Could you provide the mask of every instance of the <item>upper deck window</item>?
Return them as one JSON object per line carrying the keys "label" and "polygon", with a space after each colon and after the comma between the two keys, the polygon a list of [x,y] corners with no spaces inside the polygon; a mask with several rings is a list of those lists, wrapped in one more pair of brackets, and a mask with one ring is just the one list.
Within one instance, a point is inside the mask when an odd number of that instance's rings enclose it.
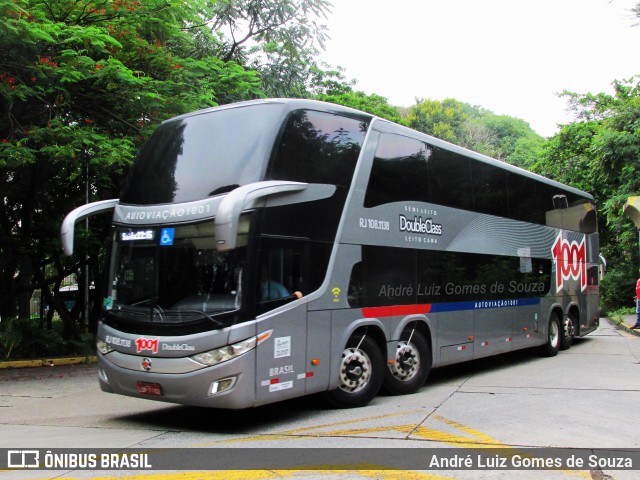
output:
{"label": "upper deck window", "polygon": [[297,110],[292,112],[287,122],[275,152],[269,175],[270,179],[297,181],[311,183],[331,184],[348,187],[351,182],[357,160],[362,146],[368,125],[367,121],[344,116],[310,110]]}
{"label": "upper deck window", "polygon": [[381,135],[378,145],[364,202],[364,207],[372,207],[388,203],[404,201],[417,201],[430,202],[430,195],[427,172],[427,162],[430,156],[431,152],[426,143],[397,135]]}
{"label": "upper deck window", "polygon": [[267,104],[216,110],[196,115],[182,117],[166,122],[159,126],[144,145],[132,168],[121,195],[121,202],[128,204],[139,205],[189,202],[228,192],[240,186],[259,181],[281,122],[282,105]]}
{"label": "upper deck window", "polygon": [[382,133],[379,139],[364,200],[364,207],[370,208],[389,203],[409,201],[426,202],[450,207],[588,233],[597,231],[596,212],[591,199],[569,189],[547,183],[522,173],[517,173],[454,151],[432,145],[416,139],[399,135]]}

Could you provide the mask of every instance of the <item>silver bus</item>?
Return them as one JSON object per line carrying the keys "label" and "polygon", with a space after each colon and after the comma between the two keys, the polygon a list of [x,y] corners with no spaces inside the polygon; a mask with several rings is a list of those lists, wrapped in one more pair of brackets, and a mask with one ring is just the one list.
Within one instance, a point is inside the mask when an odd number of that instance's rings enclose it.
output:
{"label": "silver bus", "polygon": [[599,248],[595,207],[589,194],[357,110],[311,100],[269,99],[226,105],[179,116],[161,124],[142,147],[118,198],[80,206],[64,219],[61,235],[65,253],[72,254],[74,224],[91,214],[113,212],[108,290],[97,332],[99,382],[103,391],[168,402],[220,408],[241,409],[320,392],[336,407],[359,407],[371,401],[382,388],[393,394],[413,393],[424,385],[431,369],[534,346],[550,357],[598,327],[598,282]]}

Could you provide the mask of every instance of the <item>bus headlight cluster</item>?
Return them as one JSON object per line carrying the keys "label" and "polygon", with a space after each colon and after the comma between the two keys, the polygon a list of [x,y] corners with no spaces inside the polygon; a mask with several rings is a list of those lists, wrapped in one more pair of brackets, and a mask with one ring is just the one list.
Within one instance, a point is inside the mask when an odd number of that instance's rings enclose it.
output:
{"label": "bus headlight cluster", "polygon": [[198,354],[191,357],[194,360],[204,365],[211,366],[233,359],[255,348],[257,344],[257,337],[252,337],[238,343]]}
{"label": "bus headlight cluster", "polygon": [[113,351],[114,349],[108,344],[104,341],[98,338],[97,343],[97,348],[99,352],[103,354],[107,354]]}

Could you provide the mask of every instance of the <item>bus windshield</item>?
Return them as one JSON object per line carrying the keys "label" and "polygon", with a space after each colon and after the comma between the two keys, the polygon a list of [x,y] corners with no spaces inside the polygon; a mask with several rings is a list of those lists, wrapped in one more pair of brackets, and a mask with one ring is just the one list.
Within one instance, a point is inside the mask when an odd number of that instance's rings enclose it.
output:
{"label": "bus windshield", "polygon": [[168,228],[117,228],[111,263],[111,290],[106,306],[110,314],[125,322],[155,322],[175,324],[206,321],[218,326],[226,325],[225,321],[215,318],[221,315],[240,310],[242,298],[242,274],[246,253],[246,232],[239,235],[238,249],[227,252],[218,252],[215,248],[215,228],[212,220],[198,224],[185,225]]}
{"label": "bus windshield", "polygon": [[167,121],[157,128],[144,145],[132,167],[121,193],[120,201],[125,204],[142,205],[188,202],[226,193],[240,186],[259,181],[263,172],[265,162],[271,151],[273,139],[281,122],[282,105],[266,104],[253,109],[249,116],[243,107],[223,109],[205,114],[188,115]]}

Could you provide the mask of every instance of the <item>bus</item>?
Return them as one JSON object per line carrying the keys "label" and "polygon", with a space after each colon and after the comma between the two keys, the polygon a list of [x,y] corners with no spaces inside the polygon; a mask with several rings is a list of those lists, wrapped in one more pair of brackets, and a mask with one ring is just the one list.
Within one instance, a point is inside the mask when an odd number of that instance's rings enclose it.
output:
{"label": "bus", "polygon": [[534,346],[550,357],[598,327],[598,284],[599,250],[596,212],[592,195],[374,116],[338,105],[303,99],[264,99],[231,104],[186,114],[163,122],[142,146],[118,198],[83,205],[67,215],[60,230],[65,254],[72,255],[74,224],[88,216],[104,212],[113,214],[108,281],[97,332],[98,377],[102,391],[166,402],[240,410],[322,391],[331,405],[341,408],[365,406],[383,389],[394,395],[420,390],[431,369]]}

